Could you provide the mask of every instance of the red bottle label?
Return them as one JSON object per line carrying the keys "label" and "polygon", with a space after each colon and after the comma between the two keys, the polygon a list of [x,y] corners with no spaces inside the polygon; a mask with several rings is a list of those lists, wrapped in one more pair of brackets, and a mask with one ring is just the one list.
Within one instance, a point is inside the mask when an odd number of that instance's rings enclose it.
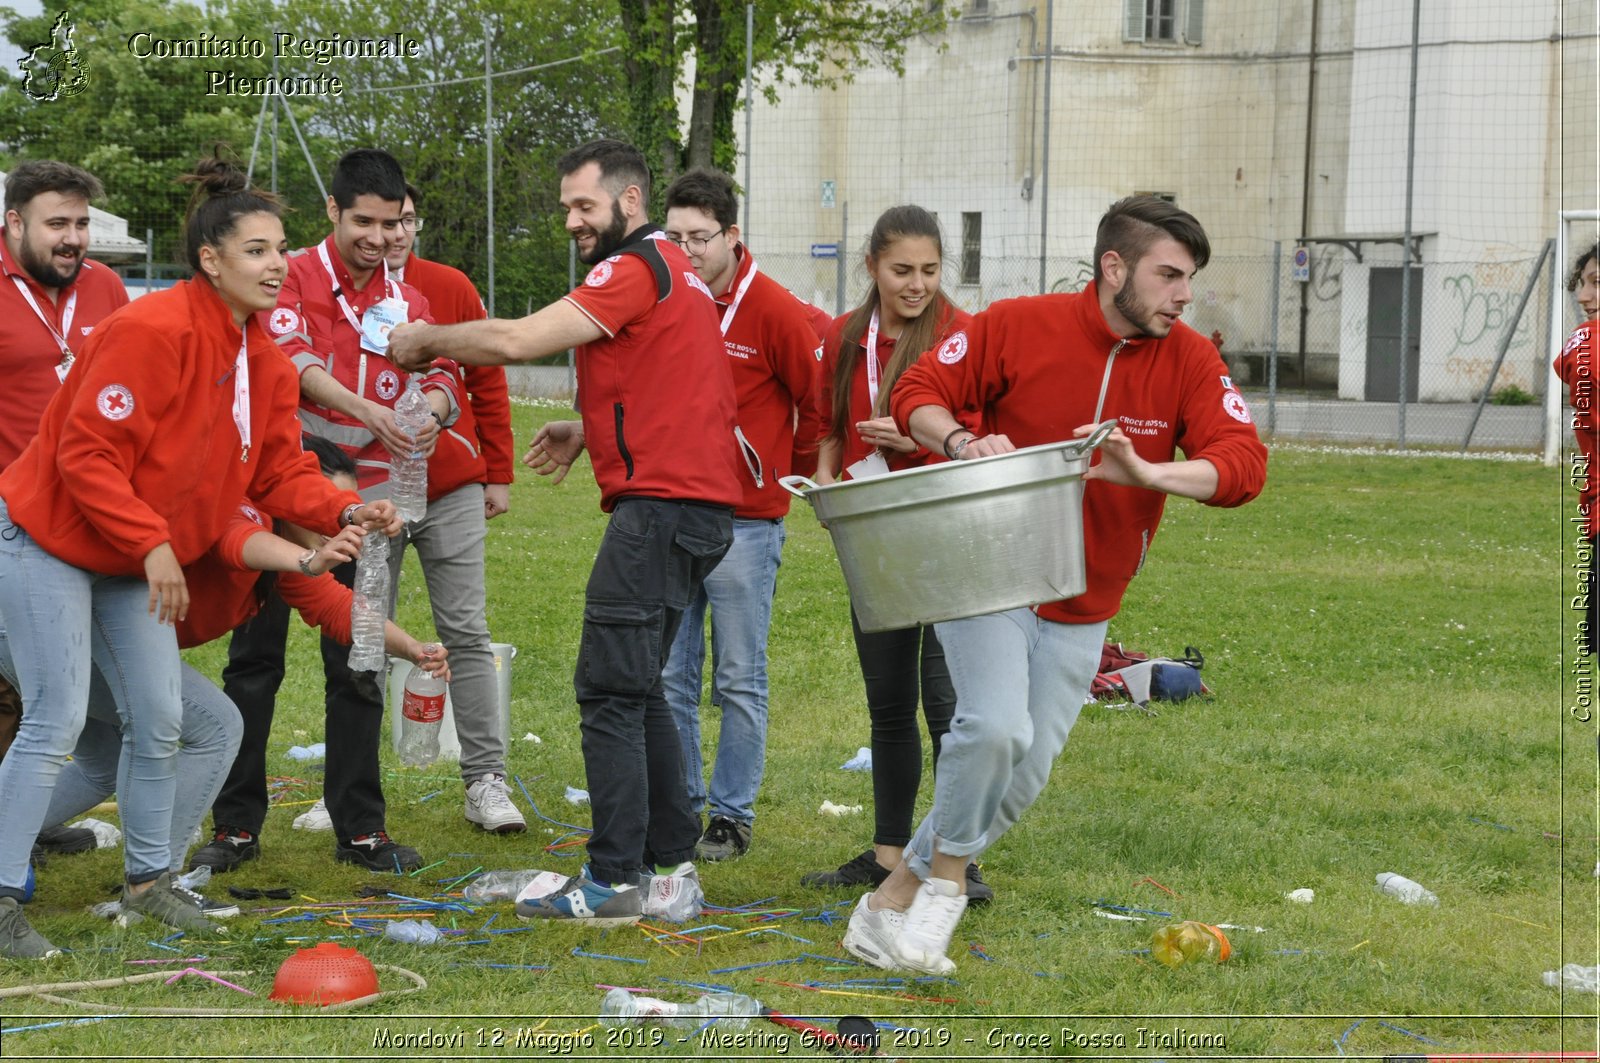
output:
{"label": "red bottle label", "polygon": [[445,695],[420,695],[408,689],[404,692],[402,711],[404,718],[415,722],[431,724],[441,722],[444,713]]}

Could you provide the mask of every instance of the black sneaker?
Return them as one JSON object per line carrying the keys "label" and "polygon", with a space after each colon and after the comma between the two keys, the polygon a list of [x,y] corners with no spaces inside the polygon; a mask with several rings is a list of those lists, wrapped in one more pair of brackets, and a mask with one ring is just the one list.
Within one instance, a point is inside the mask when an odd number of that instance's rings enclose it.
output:
{"label": "black sneaker", "polygon": [[372,871],[399,874],[420,868],[423,862],[418,852],[413,848],[393,842],[384,830],[355,837],[348,842],[336,845],[335,854],[336,861],[358,864]]}
{"label": "black sneaker", "polygon": [[62,825],[43,828],[37,835],[36,844],[45,851],[58,854],[74,854],[90,851],[96,848],[97,841],[93,831],[85,828],[76,828]]}
{"label": "black sneaker", "polygon": [[736,857],[748,852],[753,827],[719,815],[713,815],[696,849],[696,858],[705,861],[718,861]]}
{"label": "black sneaker", "polygon": [[891,871],[878,863],[874,849],[868,849],[834,870],[818,871],[805,874],[800,880],[802,885],[817,887],[848,886],[869,886],[875,888],[886,880]]}
{"label": "black sneaker", "polygon": [[983,879],[978,864],[973,862],[966,866],[966,893],[969,906],[986,904],[992,901],[994,897],[994,891]]}
{"label": "black sneaker", "polygon": [[213,873],[225,873],[232,870],[242,862],[257,859],[261,851],[258,837],[252,833],[227,827],[218,827],[211,842],[196,851],[191,858],[187,869],[192,871],[201,866],[211,867]]}

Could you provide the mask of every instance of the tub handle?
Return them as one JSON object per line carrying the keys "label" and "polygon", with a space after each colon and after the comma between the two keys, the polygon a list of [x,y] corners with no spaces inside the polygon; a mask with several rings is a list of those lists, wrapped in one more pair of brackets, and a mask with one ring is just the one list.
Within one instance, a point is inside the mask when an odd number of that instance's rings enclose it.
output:
{"label": "tub handle", "polygon": [[1093,450],[1101,444],[1117,426],[1117,420],[1113,418],[1101,423],[1086,437],[1071,442],[1071,446],[1076,449],[1078,455],[1080,456]]}
{"label": "tub handle", "polygon": [[[797,497],[805,499],[809,491],[818,489],[820,486],[808,477],[798,474],[781,477],[778,482],[782,487]],[[804,490],[798,489],[796,485],[800,485]]]}

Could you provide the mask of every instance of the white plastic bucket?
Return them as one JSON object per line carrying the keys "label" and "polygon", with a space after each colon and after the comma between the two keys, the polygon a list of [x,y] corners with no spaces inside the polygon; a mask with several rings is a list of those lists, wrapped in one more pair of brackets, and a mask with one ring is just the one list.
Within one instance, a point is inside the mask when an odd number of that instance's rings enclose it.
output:
{"label": "white plastic bucket", "polygon": [[[510,644],[492,642],[490,646],[496,678],[498,708],[497,719],[501,741],[509,749],[512,664],[518,650]],[[387,708],[390,720],[392,749],[398,753],[401,737],[402,705],[405,685],[414,666],[407,660],[390,656],[388,660]],[[456,731],[452,701],[447,688],[443,719],[439,739],[439,759],[460,760],[460,746]]]}

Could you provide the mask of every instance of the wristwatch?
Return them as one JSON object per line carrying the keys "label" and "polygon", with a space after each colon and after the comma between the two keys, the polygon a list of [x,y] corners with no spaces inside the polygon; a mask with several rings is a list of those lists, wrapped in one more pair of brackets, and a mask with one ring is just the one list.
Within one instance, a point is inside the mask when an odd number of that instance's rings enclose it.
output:
{"label": "wristwatch", "polygon": [[351,504],[344,509],[340,518],[340,527],[348,526],[354,523],[356,514],[364,504],[360,502]]}
{"label": "wristwatch", "polygon": [[298,558],[298,566],[300,570],[306,577],[311,578],[316,575],[311,568],[311,564],[317,556],[317,551],[314,549],[307,549],[305,553]]}

